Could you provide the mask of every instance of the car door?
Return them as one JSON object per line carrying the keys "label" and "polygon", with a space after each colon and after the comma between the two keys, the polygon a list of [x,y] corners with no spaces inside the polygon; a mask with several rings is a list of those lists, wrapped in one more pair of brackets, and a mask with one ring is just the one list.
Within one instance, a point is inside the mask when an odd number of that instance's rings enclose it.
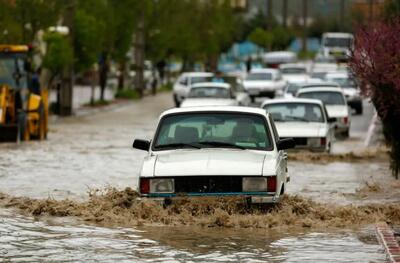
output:
{"label": "car door", "polygon": [[187,76],[183,75],[177,81],[174,88],[176,94],[179,98],[179,100],[181,100],[186,96],[186,92],[185,92],[188,88],[188,83],[189,79]]}
{"label": "car door", "polygon": [[[285,188],[287,180],[288,182],[287,167],[287,159],[288,157],[286,152],[282,150],[281,149],[278,153],[277,159],[278,164],[277,171],[277,177],[278,187],[282,184],[284,188]],[[272,131],[276,144],[279,140],[279,135],[277,131],[276,127],[272,118],[270,114],[269,117],[269,121],[272,128]]]}

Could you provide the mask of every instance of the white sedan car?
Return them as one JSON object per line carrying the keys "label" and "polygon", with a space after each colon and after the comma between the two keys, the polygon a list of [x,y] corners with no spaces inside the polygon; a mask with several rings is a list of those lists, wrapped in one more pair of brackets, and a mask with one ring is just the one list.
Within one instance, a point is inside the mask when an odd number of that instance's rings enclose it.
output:
{"label": "white sedan car", "polygon": [[238,102],[232,88],[230,84],[224,83],[205,82],[205,83],[194,84],[190,89],[189,93],[186,99],[185,98],[180,107],[212,106],[239,106]]}
{"label": "white sedan car", "polygon": [[297,97],[302,98],[318,99],[322,101],[325,105],[329,118],[336,118],[336,121],[334,125],[336,134],[341,134],[345,137],[349,137],[350,125],[351,124],[350,117],[350,113],[348,105],[346,101],[344,93],[342,88],[334,87],[314,87],[301,89],[297,92]]}
{"label": "white sedan car", "polygon": [[177,81],[174,83],[173,88],[173,97],[175,104],[176,107],[179,107],[181,103],[187,96],[188,95],[190,86],[197,83],[208,82],[210,78],[214,76],[214,74],[209,72],[186,72],[184,73],[178,77]]}
{"label": "white sedan car", "polygon": [[286,63],[288,64],[282,64],[279,66],[280,72],[281,70],[282,78],[285,80],[289,83],[303,83],[308,81],[309,77],[308,72],[307,74],[307,69],[306,65],[302,64]]}
{"label": "white sedan car", "polygon": [[282,99],[270,100],[263,103],[261,107],[267,110],[273,117],[280,138],[292,138],[295,140],[297,149],[307,149],[313,151],[321,151],[330,152],[334,136],[331,122],[336,121],[333,119],[329,119],[324,105],[320,100],[306,99],[300,99],[295,98],[291,99]]}
{"label": "white sedan car", "polygon": [[247,75],[243,83],[244,87],[250,96],[254,103],[255,97],[266,97],[273,98],[277,95],[282,95],[284,89],[286,85],[286,81],[282,80],[281,74],[278,69],[263,68],[261,69],[252,69]]}
{"label": "white sedan car", "polygon": [[138,187],[140,195],[145,198],[154,198],[163,201],[179,196],[238,196],[245,197],[253,203],[271,203],[278,202],[285,189],[288,181],[287,168],[287,155],[283,150],[294,147],[293,139],[279,139],[272,117],[262,109],[243,107],[194,107],[192,108],[177,108],[168,110],[161,115],[155,135],[151,141],[136,139],[133,144],[133,148],[148,151],[148,155],[144,160],[139,177]]}
{"label": "white sedan car", "polygon": [[355,110],[357,114],[362,114],[363,110],[362,98],[359,87],[358,86],[355,80],[346,72],[336,72],[332,73],[329,73],[325,75],[325,79],[326,81],[335,82],[342,87],[347,101],[348,105]]}

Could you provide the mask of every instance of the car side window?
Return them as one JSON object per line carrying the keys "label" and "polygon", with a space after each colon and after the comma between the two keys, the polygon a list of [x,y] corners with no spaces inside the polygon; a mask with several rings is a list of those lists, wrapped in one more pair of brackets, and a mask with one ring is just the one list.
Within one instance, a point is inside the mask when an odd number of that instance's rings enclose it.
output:
{"label": "car side window", "polygon": [[182,77],[179,82],[182,86],[183,85],[187,86],[188,84],[188,78],[186,77]]}
{"label": "car side window", "polygon": [[272,118],[270,114],[269,116],[269,120],[271,124],[272,129],[276,144],[279,140],[279,137],[276,127]]}

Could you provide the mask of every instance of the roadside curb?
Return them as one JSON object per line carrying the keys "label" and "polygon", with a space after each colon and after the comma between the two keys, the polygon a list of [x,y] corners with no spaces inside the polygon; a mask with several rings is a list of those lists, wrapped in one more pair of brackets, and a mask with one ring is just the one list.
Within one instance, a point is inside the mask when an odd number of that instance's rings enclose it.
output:
{"label": "roadside curb", "polygon": [[379,242],[384,248],[389,262],[394,263],[400,263],[400,247],[394,235],[394,233],[391,227],[386,224],[388,223],[379,223],[375,225],[376,230],[376,234]]}

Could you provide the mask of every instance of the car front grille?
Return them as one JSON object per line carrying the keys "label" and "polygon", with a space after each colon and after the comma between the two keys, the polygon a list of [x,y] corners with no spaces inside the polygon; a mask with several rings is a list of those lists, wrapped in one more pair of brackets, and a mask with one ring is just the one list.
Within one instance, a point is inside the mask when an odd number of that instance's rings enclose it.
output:
{"label": "car front grille", "polygon": [[192,176],[190,177],[174,177],[175,183],[175,193],[215,193],[238,192],[242,192],[242,176]]}

